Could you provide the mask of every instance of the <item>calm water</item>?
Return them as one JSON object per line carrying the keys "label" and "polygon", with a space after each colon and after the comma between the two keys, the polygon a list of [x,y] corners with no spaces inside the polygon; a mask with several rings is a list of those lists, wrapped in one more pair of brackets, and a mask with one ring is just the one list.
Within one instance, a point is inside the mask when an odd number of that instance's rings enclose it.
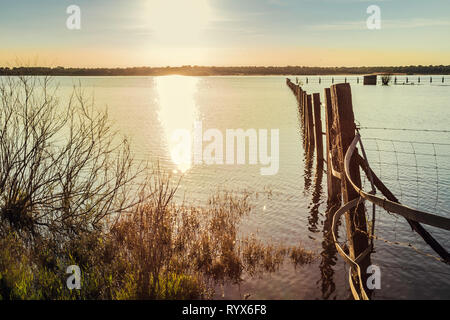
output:
{"label": "calm water", "polygon": [[[79,78],[61,77],[56,79],[64,92],[70,91],[73,84],[80,81],[87,93],[93,94],[97,107],[108,106],[109,113],[117,128],[132,139],[135,158],[145,160],[158,160],[166,169],[184,177],[178,194],[180,199],[186,196],[189,202],[201,204],[215,191],[224,189],[237,191],[246,190],[260,195],[252,200],[256,208],[241,228],[247,232],[256,232],[261,238],[290,245],[302,245],[318,254],[320,258],[313,264],[298,268],[286,265],[277,273],[258,279],[248,279],[239,287],[230,285],[218,292],[218,297],[237,298],[249,292],[253,299],[345,299],[350,297],[347,279],[347,268],[329,240],[329,226],[331,222],[326,216],[326,176],[317,175],[314,168],[305,167],[296,100],[285,83],[285,77],[170,77],[94,77]],[[394,139],[402,141],[439,142],[443,145],[416,144],[378,140],[364,140],[371,166],[402,201],[413,206],[450,217],[450,161],[449,134],[361,129],[362,138]],[[372,254],[372,261],[381,267],[383,288],[374,293],[374,299],[395,298],[450,298],[450,268],[425,254],[434,254],[410,229],[405,220],[377,211],[376,233],[381,238],[406,244],[405,246],[376,241],[376,253]],[[278,174],[273,176],[260,176],[260,165],[198,165],[187,163],[177,166],[172,162],[170,137],[173,130],[181,128],[191,129],[195,120],[202,120],[203,129],[215,128],[224,133],[226,129],[280,129],[280,164]],[[450,86],[443,85],[436,79],[431,86],[423,80],[421,85],[383,87],[358,85],[353,77],[347,77],[352,84],[355,117],[362,127],[391,127],[437,129],[447,129],[450,121]],[[330,80],[323,80],[319,85],[317,77],[309,77],[309,83],[303,86],[309,93],[318,92],[323,93],[323,87],[332,85]],[[435,229],[427,228],[450,250],[450,234]],[[406,246],[412,243],[420,252]],[[336,77],[337,83],[344,78]]]}

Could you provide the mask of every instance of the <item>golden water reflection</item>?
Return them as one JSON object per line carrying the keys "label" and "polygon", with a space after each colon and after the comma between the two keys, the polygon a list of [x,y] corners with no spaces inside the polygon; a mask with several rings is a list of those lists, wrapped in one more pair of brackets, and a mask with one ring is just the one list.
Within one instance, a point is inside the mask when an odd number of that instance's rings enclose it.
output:
{"label": "golden water reflection", "polygon": [[[192,137],[194,123],[198,115],[197,106],[195,100],[195,96],[197,92],[197,86],[199,79],[194,77],[176,76],[163,76],[155,79],[158,96],[159,108],[158,116],[163,129],[171,159],[177,169],[183,173],[190,169],[192,165]],[[188,133],[188,137],[181,133]]]}

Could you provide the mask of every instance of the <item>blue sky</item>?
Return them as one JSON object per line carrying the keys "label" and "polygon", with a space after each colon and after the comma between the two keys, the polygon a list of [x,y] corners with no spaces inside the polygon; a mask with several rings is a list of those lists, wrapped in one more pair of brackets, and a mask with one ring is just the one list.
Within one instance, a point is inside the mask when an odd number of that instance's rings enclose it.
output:
{"label": "blue sky", "polygon": [[[29,61],[36,59],[42,64],[72,66],[103,67],[147,65],[154,66],[197,64],[202,65],[309,65],[313,66],[443,64],[450,64],[450,1],[444,0],[247,0],[75,0],[14,0],[8,1],[0,0],[0,64],[15,64],[14,60]],[[73,3],[81,8],[81,30],[70,30],[66,28],[66,8]],[[366,8],[371,5],[378,5],[381,10],[381,30],[369,30],[366,26]]]}

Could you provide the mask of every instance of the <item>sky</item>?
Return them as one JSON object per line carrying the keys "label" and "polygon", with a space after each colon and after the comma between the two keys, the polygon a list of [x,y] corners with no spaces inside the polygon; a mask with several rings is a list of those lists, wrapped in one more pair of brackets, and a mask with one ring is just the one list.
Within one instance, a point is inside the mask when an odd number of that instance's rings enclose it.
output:
{"label": "sky", "polygon": [[[241,66],[245,65],[276,66],[298,65],[309,66],[450,65],[450,0],[194,0],[0,0],[0,66],[29,65],[84,67],[174,66],[191,65]],[[373,13],[367,13],[367,8],[372,5],[380,7],[380,29],[368,29],[366,21]],[[80,9],[80,29],[71,30],[67,26],[67,20],[74,21],[72,14],[66,12],[69,5],[77,5]]]}

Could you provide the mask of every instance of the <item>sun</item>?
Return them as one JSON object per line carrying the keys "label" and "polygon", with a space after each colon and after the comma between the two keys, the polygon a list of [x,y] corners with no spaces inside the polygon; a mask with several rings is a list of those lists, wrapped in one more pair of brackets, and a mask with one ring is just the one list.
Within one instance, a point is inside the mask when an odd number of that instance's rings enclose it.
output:
{"label": "sun", "polygon": [[205,30],[212,18],[212,12],[209,4],[209,0],[149,0],[149,23],[151,31],[154,37],[165,42],[172,42],[177,43],[181,42],[197,40]]}

